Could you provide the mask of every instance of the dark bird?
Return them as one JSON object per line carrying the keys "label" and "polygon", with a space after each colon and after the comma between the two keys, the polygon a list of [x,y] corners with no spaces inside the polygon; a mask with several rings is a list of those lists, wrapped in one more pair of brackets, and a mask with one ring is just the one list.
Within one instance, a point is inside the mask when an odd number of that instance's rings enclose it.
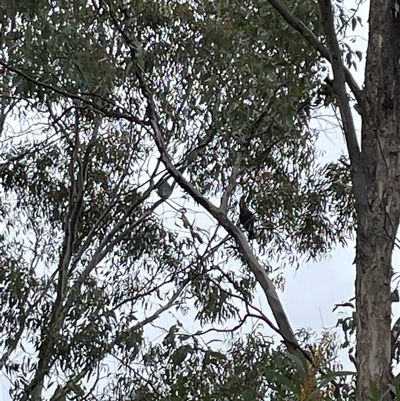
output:
{"label": "dark bird", "polygon": [[242,196],[241,200],[240,201],[240,214],[239,218],[240,222],[248,233],[248,239],[251,240],[255,238],[254,228],[255,220],[255,215],[248,208],[246,204],[246,196]]}
{"label": "dark bird", "polygon": [[158,189],[157,192],[161,199],[165,200],[169,198],[173,191],[173,186],[171,185],[166,181],[162,183]]}

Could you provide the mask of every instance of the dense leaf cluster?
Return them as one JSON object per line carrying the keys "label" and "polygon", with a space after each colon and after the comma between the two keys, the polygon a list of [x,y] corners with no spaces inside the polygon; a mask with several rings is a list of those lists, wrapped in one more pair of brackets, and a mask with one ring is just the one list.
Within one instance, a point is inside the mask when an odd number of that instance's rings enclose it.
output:
{"label": "dense leaf cluster", "polygon": [[[317,165],[317,131],[310,127],[310,116],[316,113],[325,70],[315,51],[280,19],[266,1],[129,1],[3,1],[1,8],[1,114],[2,138],[0,152],[1,211],[0,332],[0,365],[11,379],[11,396],[20,400],[62,399],[157,400],[187,399],[224,400],[286,399],[292,393],[273,376],[279,371],[291,377],[293,363],[261,333],[236,340],[229,346],[211,348],[190,324],[173,327],[162,343],[149,340],[183,318],[211,334],[226,330],[228,321],[238,329],[252,319],[261,319],[266,316],[252,304],[256,284],[232,239],[174,184],[173,195],[167,200],[157,198],[156,189],[169,177],[161,163],[149,127],[149,117],[156,118],[172,160],[188,180],[209,200],[219,199],[235,177],[228,204],[228,216],[237,224],[239,197],[246,193],[257,218],[256,251],[267,270],[305,258],[323,257],[336,243],[345,243],[351,232],[353,207],[346,164]],[[314,2],[306,0],[292,9],[317,33],[321,31]],[[148,101],[143,94],[143,75],[150,89],[157,116],[148,116]]]}

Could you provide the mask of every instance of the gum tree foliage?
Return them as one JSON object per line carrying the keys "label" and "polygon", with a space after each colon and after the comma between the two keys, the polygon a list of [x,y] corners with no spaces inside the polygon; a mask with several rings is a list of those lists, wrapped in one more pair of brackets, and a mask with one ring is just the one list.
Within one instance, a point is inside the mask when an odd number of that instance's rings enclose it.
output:
{"label": "gum tree foliage", "polygon": [[[337,366],[333,361],[337,345],[328,335],[319,342],[303,331],[295,337],[272,284],[283,286],[280,268],[325,256],[337,244],[345,244],[354,229],[354,208],[348,163],[344,158],[329,165],[317,165],[315,142],[322,133],[310,128],[309,118],[336,101],[330,85],[324,82],[329,68],[315,47],[299,35],[266,1],[68,1],[4,1],[1,5],[1,205],[1,357],[1,369],[11,381],[11,398],[20,400],[65,399],[117,400],[134,399],[300,399],[315,394],[322,399],[332,399],[340,381],[320,392]],[[238,227],[238,201],[244,193],[257,216],[257,239],[251,248]],[[314,1],[291,2],[289,9],[319,37],[324,36],[318,6]],[[253,301],[255,288],[261,288],[272,309],[275,323]],[[235,333],[252,319],[265,325],[244,338]],[[157,197],[157,189],[168,181],[175,189],[168,200]],[[264,327],[271,326],[282,336],[284,345],[274,346]],[[228,341],[224,346],[214,342],[225,330]],[[268,276],[276,268],[279,274]]]}

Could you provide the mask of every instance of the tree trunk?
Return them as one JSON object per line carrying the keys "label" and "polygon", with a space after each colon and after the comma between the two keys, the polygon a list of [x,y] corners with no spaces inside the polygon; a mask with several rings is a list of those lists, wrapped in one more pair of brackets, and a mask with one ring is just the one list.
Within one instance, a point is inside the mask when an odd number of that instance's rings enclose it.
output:
{"label": "tree trunk", "polygon": [[400,55],[400,19],[395,21],[386,0],[370,0],[369,39],[365,77],[365,102],[363,109],[362,137],[361,141],[363,169],[368,197],[368,206],[364,216],[358,218],[356,264],[357,345],[358,376],[357,381],[357,400],[367,400],[377,390],[381,395],[389,390],[387,385],[390,380],[391,362],[390,358],[391,342],[390,326],[391,320],[390,285],[392,272],[391,262],[395,238],[399,223],[400,193],[399,189],[400,171],[400,138],[399,125],[397,120],[400,113],[399,59]]}
{"label": "tree trunk", "polygon": [[357,400],[367,400],[372,394],[375,387],[381,394],[388,389],[387,385],[390,378],[390,352],[391,346],[390,323],[391,319],[390,312],[390,284],[391,256],[394,245],[386,239],[382,239],[382,235],[387,236],[382,226],[387,224],[383,221],[381,211],[375,209],[374,213],[369,213],[364,229],[360,228],[358,232],[357,247],[357,267],[356,290],[357,320],[357,355],[358,367],[357,390]]}

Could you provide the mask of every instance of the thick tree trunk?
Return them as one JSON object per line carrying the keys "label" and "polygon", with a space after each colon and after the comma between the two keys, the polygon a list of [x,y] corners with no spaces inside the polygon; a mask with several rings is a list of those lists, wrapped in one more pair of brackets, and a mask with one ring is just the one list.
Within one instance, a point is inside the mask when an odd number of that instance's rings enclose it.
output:
{"label": "thick tree trunk", "polygon": [[368,206],[363,217],[359,217],[357,233],[356,278],[357,330],[357,360],[358,364],[357,391],[357,400],[367,400],[376,389],[382,394],[388,391],[391,365],[390,355],[391,343],[390,327],[391,319],[390,287],[391,275],[391,262],[395,238],[399,223],[400,193],[399,189],[400,173],[400,133],[398,119],[400,115],[400,20],[394,21],[388,0],[371,0],[369,22],[370,29],[365,78],[365,102],[363,110],[362,136],[361,140],[363,169],[368,197]]}
{"label": "thick tree trunk", "polygon": [[374,389],[378,389],[381,394],[388,389],[387,385],[390,378],[390,347],[391,343],[390,326],[390,280],[392,243],[381,237],[387,235],[384,230],[378,228],[378,224],[382,227],[385,223],[382,218],[382,213],[378,210],[368,215],[365,228],[358,230],[357,251],[356,303],[357,307],[357,355],[358,367],[357,390],[357,400],[367,400],[374,393]]}

